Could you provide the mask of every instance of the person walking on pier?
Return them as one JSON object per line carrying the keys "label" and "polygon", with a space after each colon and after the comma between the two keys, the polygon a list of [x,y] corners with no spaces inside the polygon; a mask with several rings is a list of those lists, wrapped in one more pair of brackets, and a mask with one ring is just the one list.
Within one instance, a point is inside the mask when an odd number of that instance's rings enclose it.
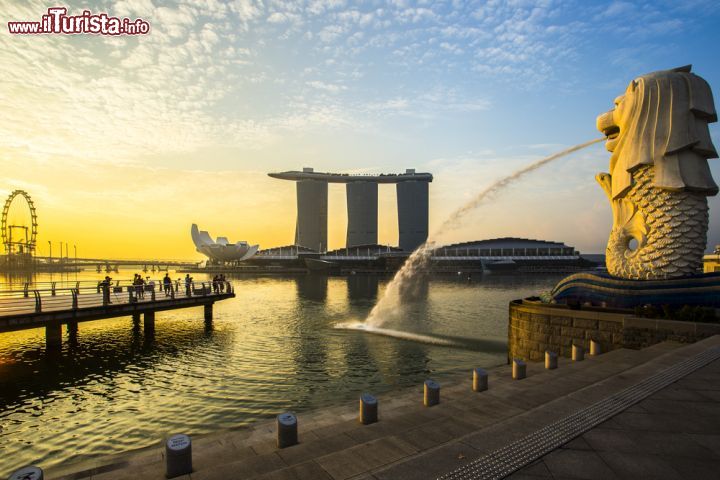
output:
{"label": "person walking on pier", "polygon": [[170,291],[172,288],[172,281],[170,277],[169,278],[169,273],[165,272],[167,273],[163,279],[163,283],[164,291],[166,297],[171,295]]}
{"label": "person walking on pier", "polygon": [[219,275],[215,275],[212,280],[212,285],[213,293],[217,294],[219,291]]}

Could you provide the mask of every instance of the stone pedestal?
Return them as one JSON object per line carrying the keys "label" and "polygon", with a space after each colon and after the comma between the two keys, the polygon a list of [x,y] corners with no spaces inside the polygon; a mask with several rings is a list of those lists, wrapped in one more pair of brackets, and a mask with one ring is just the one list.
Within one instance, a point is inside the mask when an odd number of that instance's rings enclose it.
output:
{"label": "stone pedestal", "polygon": [[572,353],[571,357],[573,361],[583,361],[584,359],[584,348],[581,346],[576,345],[572,345]]}
{"label": "stone pedestal", "polygon": [[360,396],[359,403],[359,422],[365,425],[377,422],[378,420],[378,404],[377,400],[374,396],[367,393],[365,393]]}
{"label": "stone pedestal", "polygon": [[424,383],[424,406],[429,407],[439,404],[440,400],[440,385],[436,382],[432,380],[426,380]]}
{"label": "stone pedestal", "polygon": [[14,471],[8,478],[8,480],[44,480],[44,474],[42,469],[38,467],[34,466],[27,466]]}
{"label": "stone pedestal", "polygon": [[557,353],[549,351],[545,351],[545,368],[548,369],[556,369],[558,366],[558,357]]}
{"label": "stone pedestal", "polygon": [[480,392],[484,391],[488,389],[488,374],[484,369],[480,368],[475,368],[473,371],[473,381],[472,388],[474,392]]}
{"label": "stone pedestal", "polygon": [[169,438],[166,443],[166,478],[172,478],[192,473],[192,456],[191,441],[189,436],[182,434],[177,434]]}
{"label": "stone pedestal", "polygon": [[277,448],[285,448],[294,445],[298,443],[298,428],[296,416],[293,413],[287,412],[277,416],[276,425],[277,423]]}
{"label": "stone pedestal", "polygon": [[526,363],[519,359],[514,359],[512,363],[512,379],[518,380],[526,378]]}

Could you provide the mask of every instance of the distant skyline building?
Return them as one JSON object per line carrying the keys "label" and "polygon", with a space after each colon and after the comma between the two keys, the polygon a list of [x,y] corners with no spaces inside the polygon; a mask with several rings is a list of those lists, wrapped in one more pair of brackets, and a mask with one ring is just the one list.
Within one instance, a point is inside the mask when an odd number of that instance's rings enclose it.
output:
{"label": "distant skyline building", "polygon": [[214,263],[231,263],[246,260],[255,255],[259,249],[259,245],[250,245],[244,241],[239,241],[235,243],[231,243],[226,237],[219,237],[215,240],[212,239],[207,231],[200,231],[196,224],[192,224],[191,229],[191,237],[196,247],[196,250],[206,256]]}
{"label": "distant skyline building", "polygon": [[377,244],[378,240],[378,184],[375,182],[363,182],[359,182],[347,183],[346,188],[348,220],[346,243],[346,247]]}
{"label": "distant skyline building", "polygon": [[297,180],[297,216],[295,236],[295,245],[303,246],[321,252],[327,251],[327,244],[328,182],[311,179]]}
{"label": "distant skyline building", "polygon": [[429,183],[434,179],[430,173],[416,173],[414,169],[407,169],[405,173],[399,174],[355,175],[351,174],[315,172],[313,168],[306,167],[301,171],[291,171],[267,174],[273,178],[296,181],[297,185],[297,216],[295,244],[316,251],[323,252],[327,251],[327,203],[328,183],[346,183],[348,221],[346,248],[367,245],[376,245],[378,240],[378,184],[396,184],[398,207],[399,246],[402,250],[411,251],[418,247],[427,239],[429,220]]}

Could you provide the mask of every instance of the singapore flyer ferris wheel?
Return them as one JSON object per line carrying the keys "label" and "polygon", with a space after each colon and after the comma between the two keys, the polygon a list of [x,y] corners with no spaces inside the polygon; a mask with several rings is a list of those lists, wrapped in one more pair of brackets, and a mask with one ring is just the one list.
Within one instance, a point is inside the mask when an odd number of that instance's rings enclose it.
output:
{"label": "singapore flyer ferris wheel", "polygon": [[[3,208],[0,227],[4,249],[6,254],[11,255],[32,255],[35,251],[37,239],[37,231],[38,227],[36,210],[33,202],[28,193],[23,190],[14,190],[6,200]],[[24,198],[29,215],[27,217],[28,219],[21,222],[9,222],[8,217],[15,200],[20,198]],[[19,205],[15,208],[21,208]]]}

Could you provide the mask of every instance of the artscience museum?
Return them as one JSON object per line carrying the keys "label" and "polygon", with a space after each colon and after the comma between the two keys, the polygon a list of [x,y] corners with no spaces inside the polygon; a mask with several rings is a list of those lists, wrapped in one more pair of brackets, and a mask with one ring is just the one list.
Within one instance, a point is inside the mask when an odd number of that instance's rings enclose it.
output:
{"label": "artscience museum", "polygon": [[239,241],[235,243],[230,243],[226,237],[219,237],[215,240],[212,239],[207,231],[200,231],[197,225],[193,224],[191,228],[191,235],[197,251],[208,257],[212,263],[231,263],[243,261],[253,257],[259,249],[259,245],[250,245],[244,241]]}

